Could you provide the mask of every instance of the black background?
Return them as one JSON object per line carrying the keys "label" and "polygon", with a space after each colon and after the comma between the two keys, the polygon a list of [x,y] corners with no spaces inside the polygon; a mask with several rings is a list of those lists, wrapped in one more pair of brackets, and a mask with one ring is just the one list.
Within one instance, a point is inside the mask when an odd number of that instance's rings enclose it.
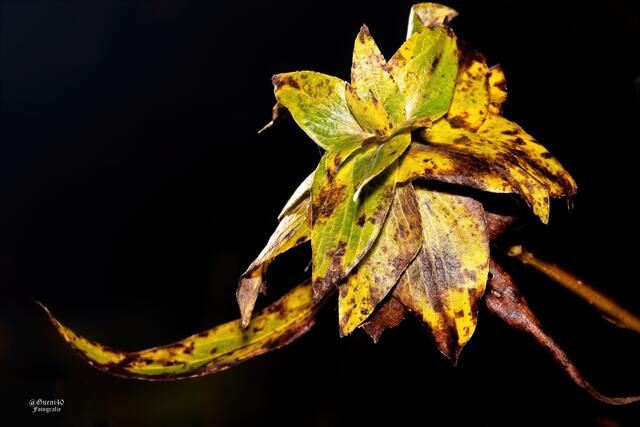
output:
{"label": "black background", "polygon": [[[313,169],[321,153],[290,119],[257,137],[256,130],[269,120],[273,100],[271,74],[306,68],[348,78],[353,40],[364,21],[388,58],[403,41],[410,2],[247,2],[3,0],[0,32],[2,81],[0,296],[0,373],[2,418],[20,416],[20,424],[86,426],[365,425],[388,419],[394,425],[534,425],[640,426],[640,404],[614,408],[595,401],[573,384],[535,343],[481,311],[479,327],[455,369],[436,351],[423,327],[412,318],[386,334],[377,346],[361,333],[339,340],[335,304],[326,306],[315,329],[291,346],[213,376],[171,383],[145,383],[110,377],[87,366],[61,340],[29,298],[38,298],[77,331],[114,347],[132,350],[173,341],[238,316],[234,296],[236,279],[261,248],[275,226],[278,211],[296,185]],[[574,4],[539,1],[450,2],[462,14],[453,23],[457,34],[506,70],[510,96],[504,113],[542,141],[574,175],[580,188],[572,213],[560,201],[553,206],[551,224],[545,227],[532,220],[512,238],[573,271],[640,313],[637,273],[637,149],[639,129],[640,17],[638,6],[618,0]],[[592,382],[611,395],[640,393],[640,337],[606,322],[586,304],[531,271],[509,264],[536,314]],[[299,250],[276,261],[271,272],[268,303],[303,276],[309,254]],[[30,414],[29,398],[66,400],[60,415]]]}

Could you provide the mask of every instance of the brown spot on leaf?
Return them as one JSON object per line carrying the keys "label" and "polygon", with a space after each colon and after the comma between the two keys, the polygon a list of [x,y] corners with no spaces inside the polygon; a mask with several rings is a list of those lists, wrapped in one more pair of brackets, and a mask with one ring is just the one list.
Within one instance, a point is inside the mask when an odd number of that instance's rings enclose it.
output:
{"label": "brown spot on leaf", "polygon": [[272,78],[272,81],[275,87],[278,88],[287,85],[297,89],[301,89],[297,81],[291,76],[274,75]]}

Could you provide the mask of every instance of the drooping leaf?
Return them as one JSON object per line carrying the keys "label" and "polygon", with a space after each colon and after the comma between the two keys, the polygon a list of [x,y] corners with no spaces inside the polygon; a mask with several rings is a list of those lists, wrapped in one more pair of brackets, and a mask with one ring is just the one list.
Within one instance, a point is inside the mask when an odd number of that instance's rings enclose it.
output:
{"label": "drooping leaf", "polygon": [[371,155],[376,147],[372,145],[366,148],[367,151],[352,157],[341,166],[334,178],[329,177],[323,167],[317,169],[312,188],[312,245],[314,298],[320,298],[334,285],[351,271],[368,251],[379,233],[392,201],[395,187],[396,177],[395,167],[390,167],[365,187],[361,198],[353,199],[356,192],[354,175],[371,162]]}
{"label": "drooping leaf", "polygon": [[447,119],[456,127],[461,127],[473,131],[477,130],[484,121],[489,109],[489,89],[488,76],[489,70],[484,57],[478,52],[465,47],[462,51],[458,77],[451,105],[447,114]]}
{"label": "drooping leaf", "polygon": [[377,309],[367,322],[363,323],[362,327],[365,331],[372,339],[376,343],[378,342],[383,332],[387,329],[393,328],[399,325],[405,316],[405,308],[397,299],[391,296],[383,303]]}
{"label": "drooping leaf", "polygon": [[289,344],[309,330],[314,325],[314,315],[321,305],[313,302],[311,285],[307,283],[296,287],[276,302],[255,316],[246,330],[241,328],[240,319],[229,322],[171,344],[134,352],[126,352],[115,350],[78,335],[55,319],[46,308],[42,306],[49,316],[51,321],[65,341],[80,353],[93,367],[116,376],[146,380],[172,380],[204,375],[226,369],[246,360]]}
{"label": "drooping leaf", "polygon": [[249,323],[254,306],[259,292],[264,291],[265,286],[264,275],[269,263],[278,255],[292,248],[309,240],[311,236],[308,220],[308,213],[310,202],[309,197],[299,202],[294,209],[283,217],[275,231],[262,251],[241,277],[236,292],[236,297],[240,308],[242,327],[246,327]]}
{"label": "drooping leaf", "polygon": [[401,158],[398,168],[398,183],[408,182],[419,178],[466,186],[493,193],[510,193],[514,190],[507,180],[503,178],[501,170],[494,167],[494,164],[486,159],[463,154],[440,146],[434,146],[413,142]]}
{"label": "drooping leaf", "polygon": [[396,188],[392,204],[383,226],[374,244],[367,254],[339,288],[339,300],[338,307],[340,330],[341,337],[349,334],[364,322],[373,312],[376,306],[385,298],[407,266],[415,257],[422,244],[422,231],[420,215],[417,201],[411,183]]}
{"label": "drooping leaf", "polygon": [[494,65],[489,70],[488,80],[489,82],[489,88],[490,102],[489,109],[490,113],[498,115],[502,113],[502,104],[507,100],[507,89],[506,78],[500,65]]}
{"label": "drooping leaf", "polygon": [[345,92],[346,99],[352,113],[358,122],[366,132],[376,135],[381,136],[391,133],[392,125],[383,106],[377,99],[373,93],[364,96],[360,96],[352,85],[347,85]]}
{"label": "drooping leaf", "polygon": [[434,121],[447,113],[451,102],[458,72],[458,54],[456,36],[447,28],[431,28],[425,27],[411,36],[392,57],[388,64],[393,77],[405,99],[405,107],[406,117],[408,121],[425,118]]}
{"label": "drooping leaf", "polygon": [[387,63],[371,35],[367,26],[363,25],[355,41],[354,46],[351,74],[351,84],[361,99],[376,99],[386,112],[394,128],[398,127],[406,121],[404,99],[388,68]]}
{"label": "drooping leaf", "polygon": [[487,236],[483,209],[481,203],[471,198],[417,187],[415,191],[419,204],[423,229],[423,244],[421,250],[402,276],[395,288],[393,294],[406,308],[422,320],[429,328],[440,351],[455,362],[462,348],[472,336],[476,326],[478,305],[484,291],[488,274],[489,250],[489,241]]}
{"label": "drooping leaf", "polygon": [[407,39],[414,33],[425,27],[433,28],[438,27],[447,26],[451,20],[458,16],[458,12],[453,9],[441,4],[428,2],[426,3],[420,3],[413,5],[410,12]]}
{"label": "drooping leaf", "polygon": [[532,336],[554,359],[576,384],[584,389],[595,398],[606,403],[616,405],[622,405],[640,401],[640,396],[632,397],[621,397],[613,398],[605,396],[598,391],[588,382],[584,378],[564,351],[543,331],[539,321],[531,311],[509,274],[504,271],[493,259],[490,264],[491,278],[488,283],[487,294],[484,301],[489,311],[511,326]]}
{"label": "drooping leaf", "polygon": [[337,144],[361,141],[371,136],[364,131],[352,115],[345,99],[345,88],[346,82],[335,77],[320,73],[308,71],[289,72],[273,76],[274,91],[277,101],[289,111],[296,122],[307,134],[314,141],[325,150],[329,150]]}
{"label": "drooping leaf", "polygon": [[314,171],[303,180],[296,189],[287,202],[283,208],[278,216],[279,222],[285,215],[289,213],[292,208],[296,207],[301,200],[308,195],[311,189],[312,184],[315,171]]}
{"label": "drooping leaf", "polygon": [[523,159],[513,152],[499,145],[494,144],[487,140],[477,133],[470,132],[462,128],[454,128],[445,120],[440,120],[431,127],[425,130],[422,135],[431,144],[442,146],[483,160],[491,163],[496,170],[500,170],[503,178],[509,182],[513,188],[531,207],[535,215],[539,217],[542,222],[547,224],[549,216],[549,189],[529,173]]}
{"label": "drooping leaf", "polygon": [[549,190],[551,196],[558,197],[575,195],[577,188],[576,183],[556,158],[551,155],[546,148],[539,143],[519,126],[501,116],[489,115],[480,128],[477,133],[492,144],[512,153],[519,158],[524,168],[539,181],[546,185]]}

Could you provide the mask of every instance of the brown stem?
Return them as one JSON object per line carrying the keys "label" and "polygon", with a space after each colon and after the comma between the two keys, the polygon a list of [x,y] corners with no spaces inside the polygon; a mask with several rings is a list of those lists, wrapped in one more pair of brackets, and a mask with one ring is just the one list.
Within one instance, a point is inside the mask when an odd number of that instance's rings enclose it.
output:
{"label": "brown stem", "polygon": [[640,334],[640,318],[619,305],[611,298],[599,291],[564,269],[552,263],[541,260],[532,253],[519,245],[510,247],[506,254],[535,269],[569,290],[595,307],[615,324],[634,331]]}

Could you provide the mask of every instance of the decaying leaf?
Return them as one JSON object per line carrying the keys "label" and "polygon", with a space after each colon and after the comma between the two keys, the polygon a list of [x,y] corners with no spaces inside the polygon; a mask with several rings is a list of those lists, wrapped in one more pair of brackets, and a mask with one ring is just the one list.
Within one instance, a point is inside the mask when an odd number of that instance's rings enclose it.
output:
{"label": "decaying leaf", "polygon": [[387,329],[393,328],[399,325],[404,319],[406,310],[402,304],[395,297],[390,297],[387,301],[382,304],[370,318],[370,319],[361,326],[372,339],[377,344],[383,332]]}
{"label": "decaying leaf", "polygon": [[407,37],[408,38],[415,32],[420,30],[425,27],[435,28],[438,27],[448,26],[452,19],[458,16],[458,12],[447,6],[435,3],[420,3],[412,6],[409,17],[409,21]]}
{"label": "decaying leaf", "polygon": [[338,309],[341,336],[348,335],[365,321],[369,317],[376,307],[387,295],[396,283],[403,272],[416,255],[422,244],[422,228],[420,214],[415,194],[411,183],[396,189],[394,198],[386,220],[374,245],[346,281],[340,288]]}
{"label": "decaying leaf", "polygon": [[489,247],[485,224],[484,211],[480,202],[470,198],[421,188],[415,188],[421,215],[423,231],[423,244],[421,250],[402,276],[393,294],[407,309],[421,319],[429,328],[440,351],[455,362],[462,348],[470,338],[476,327],[478,305],[484,291],[488,273]]}
{"label": "decaying leaf", "polygon": [[457,83],[455,87],[453,98],[447,114],[447,120],[458,127],[463,127],[469,130],[474,131],[478,129],[484,121],[489,109],[489,84],[487,76],[489,72],[484,56],[479,53],[468,48],[462,49],[462,51]]}
{"label": "decaying leaf", "polygon": [[78,335],[55,319],[45,306],[41,305],[60,334],[71,346],[95,368],[113,375],[144,380],[173,380],[201,376],[226,369],[255,356],[277,349],[293,341],[308,331],[314,325],[314,316],[320,305],[313,301],[311,284],[307,283],[296,287],[276,302],[255,316],[247,329],[241,328],[240,320],[235,320],[186,338],[175,343],[135,352],[126,352],[115,350]]}
{"label": "decaying leaf", "polygon": [[587,391],[595,398],[608,404],[621,405],[640,401],[640,396],[611,398],[600,393],[586,381],[566,354],[542,329],[539,321],[531,311],[509,274],[492,260],[490,264],[491,276],[488,285],[488,291],[484,302],[490,311],[511,326],[532,336],[544,349],[548,351],[561,368],[568,374],[575,383]]}
{"label": "decaying leaf", "polygon": [[498,115],[502,113],[502,104],[507,100],[507,87],[505,75],[500,65],[494,65],[489,70],[488,79],[489,93],[490,97],[489,112],[493,114]]}

